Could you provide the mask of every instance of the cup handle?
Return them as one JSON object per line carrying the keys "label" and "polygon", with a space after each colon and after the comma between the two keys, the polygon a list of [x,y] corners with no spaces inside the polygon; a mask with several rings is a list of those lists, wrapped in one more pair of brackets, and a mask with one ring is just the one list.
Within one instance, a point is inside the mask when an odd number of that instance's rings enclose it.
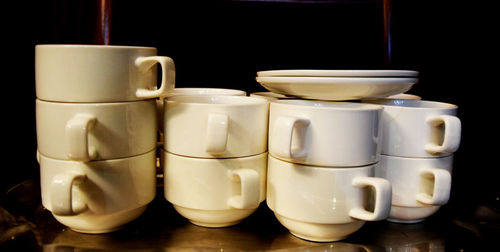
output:
{"label": "cup handle", "polygon": [[307,156],[307,150],[305,146],[306,135],[305,132],[310,123],[309,119],[305,119],[283,116],[285,117],[278,117],[275,122],[272,133],[273,139],[270,146],[271,150],[275,155],[289,159],[292,158],[303,158]]}
{"label": "cup handle", "polygon": [[159,63],[162,70],[161,83],[159,88],[152,90],[148,89],[140,88],[136,90],[136,96],[140,98],[146,99],[162,97],[168,92],[173,90],[175,86],[175,66],[174,61],[170,57],[162,56],[150,56],[146,57],[138,57],[135,61],[136,66],[142,69],[149,70],[154,64]]}
{"label": "cup handle", "polygon": [[239,181],[241,186],[241,195],[232,196],[228,199],[227,204],[233,208],[242,209],[252,209],[257,208],[260,202],[260,181],[259,174],[255,170],[249,169],[239,169],[228,172],[228,175],[232,181]]}
{"label": "cup handle", "polygon": [[368,186],[373,188],[375,193],[374,198],[374,206],[373,213],[363,208],[357,208],[349,210],[349,215],[354,218],[367,221],[373,221],[382,220],[388,217],[390,212],[392,200],[392,187],[389,181],[385,179],[374,177],[358,177],[353,179],[352,186],[363,188]]}
{"label": "cup handle", "polygon": [[81,199],[77,199],[73,198],[73,190],[74,186],[78,185],[86,181],[86,175],[81,173],[63,173],[53,176],[50,192],[50,197],[52,212],[57,215],[66,216],[76,215],[83,212],[87,210],[87,206]]}
{"label": "cup handle", "polygon": [[67,155],[70,160],[82,161],[86,162],[91,160],[96,157],[96,152],[95,148],[89,145],[89,133],[92,129],[96,123],[96,119],[93,115],[83,114],[78,114],[66,123],[65,131],[66,141]]}
{"label": "cup handle", "polygon": [[[423,168],[420,170],[421,184],[421,192],[416,195],[416,199],[421,203],[431,205],[443,205],[447,203],[449,199],[450,195],[451,187],[451,175],[449,171],[443,169],[429,168]],[[431,193],[429,190],[425,190],[425,188],[432,188]]]}
{"label": "cup handle", "polygon": [[229,119],[227,115],[223,114],[213,113],[208,114],[208,121],[207,126],[205,147],[205,151],[214,154],[220,154],[225,152],[227,144],[229,124]]}
{"label": "cup handle", "polygon": [[428,143],[425,147],[425,151],[432,153],[454,153],[458,148],[460,144],[461,138],[461,123],[460,119],[455,116],[447,115],[440,115],[438,116],[432,116],[426,119],[428,124],[435,128],[439,126],[444,125],[444,134],[443,141],[441,145],[434,143]]}

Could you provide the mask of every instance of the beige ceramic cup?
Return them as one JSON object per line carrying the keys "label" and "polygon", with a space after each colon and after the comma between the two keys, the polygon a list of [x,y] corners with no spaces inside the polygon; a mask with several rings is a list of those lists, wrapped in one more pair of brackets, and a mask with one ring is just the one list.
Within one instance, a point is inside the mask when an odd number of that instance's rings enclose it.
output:
{"label": "beige ceramic cup", "polygon": [[383,137],[381,154],[393,156],[405,157],[424,158],[440,157],[447,156],[455,152],[459,148],[461,137],[461,121],[456,115],[458,106],[448,103],[419,100],[395,99],[379,99],[368,102],[384,106],[383,115]]}
{"label": "beige ceramic cup", "polygon": [[[175,67],[172,59],[165,56],[157,56],[157,49],[153,47],[94,45],[93,45],[36,45],[35,52],[36,96],[41,100],[64,102],[107,102],[143,100],[162,96],[173,89],[175,84]],[[157,87],[157,75],[156,64],[161,64],[161,84]]]}
{"label": "beige ceramic cup", "polygon": [[279,159],[290,162],[316,166],[335,167],[348,167],[369,165],[377,162],[381,145],[381,126],[382,106],[358,103],[340,102],[331,102],[308,100],[278,100],[270,103],[269,130],[269,153]]}
{"label": "beige ceramic cup", "polygon": [[269,103],[264,99],[242,96],[177,96],[165,99],[164,129],[165,139],[164,148],[169,152],[174,154],[192,157],[213,158],[230,158],[256,155],[267,152],[268,116]]}
{"label": "beige ceramic cup", "polygon": [[222,227],[235,225],[254,212],[265,198],[266,190],[267,152],[250,157],[215,159],[185,157],[162,151],[164,171],[164,197],[172,204],[178,213],[194,224],[206,227]]}
{"label": "beige ceramic cup", "polygon": [[328,168],[302,165],[278,160],[270,155],[269,159],[267,183],[267,205],[273,211],[279,222],[289,230],[293,235],[306,240],[324,242],[341,240],[360,229],[366,221],[375,221],[385,219],[389,214],[391,203],[391,186],[388,180],[373,177],[374,165],[345,168]]}
{"label": "beige ceramic cup", "polygon": [[401,223],[414,223],[423,221],[426,218],[438,211],[440,207],[448,202],[450,196],[452,177],[451,175],[453,162],[453,154],[445,157],[429,158],[410,158],[381,155],[380,160],[376,165],[375,172],[375,176],[386,179],[392,183],[392,205],[390,215],[388,218],[389,221]]}
{"label": "beige ceramic cup", "polygon": [[127,158],[87,162],[69,161],[50,158],[43,155],[38,155],[40,168],[41,193],[43,206],[49,210],[58,221],[76,231],[86,233],[102,233],[114,231],[141,215],[149,203],[154,199],[156,192],[156,168],[155,164],[156,152],[151,151],[145,154]]}
{"label": "beige ceramic cup", "polygon": [[96,103],[69,103],[49,102],[36,99],[36,124],[38,149],[42,155],[57,159],[81,161],[100,160],[128,157],[143,154],[156,148],[157,129],[155,101],[151,100],[128,102]]}
{"label": "beige ceramic cup", "polygon": [[199,95],[202,96],[222,95],[237,96],[246,96],[246,92],[242,90],[233,89],[217,88],[193,88],[195,87],[190,88],[186,87],[187,88],[175,88],[164,96],[157,100],[158,125],[160,133],[160,144],[163,144],[164,140],[163,138],[164,112],[164,99],[169,97],[178,96],[186,96],[184,95],[195,96]]}

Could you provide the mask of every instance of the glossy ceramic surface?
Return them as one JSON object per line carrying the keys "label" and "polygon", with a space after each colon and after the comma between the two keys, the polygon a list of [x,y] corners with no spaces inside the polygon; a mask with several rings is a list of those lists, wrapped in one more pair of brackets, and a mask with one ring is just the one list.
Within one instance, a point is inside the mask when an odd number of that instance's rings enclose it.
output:
{"label": "glossy ceramic surface", "polygon": [[400,222],[419,222],[433,214],[443,205],[447,203],[450,196],[452,179],[453,155],[445,157],[433,158],[409,158],[381,155],[380,160],[375,167],[375,176],[386,179],[392,183],[392,209],[389,217],[391,221]]}
{"label": "glossy ceramic surface", "polygon": [[[317,241],[334,241],[342,239],[356,231],[363,225],[364,221],[372,221],[385,219],[389,214],[391,202],[391,186],[387,180],[373,177],[374,165],[351,168],[329,168],[300,165],[279,160],[269,155],[267,186],[267,205],[275,214],[282,225],[289,229],[291,233],[308,240]],[[373,197],[366,197],[368,188],[373,188],[374,192]],[[364,208],[368,205],[373,205],[371,211]]]}
{"label": "glossy ceramic surface", "polygon": [[267,153],[248,157],[217,159],[195,158],[185,157],[162,151],[164,175],[164,193],[166,200],[173,204],[177,211],[192,222],[198,225],[210,227],[218,227],[236,224],[252,213],[265,199],[266,191]]}
{"label": "glossy ceramic surface", "polygon": [[357,103],[296,100],[281,100],[270,102],[269,133],[269,153],[279,159],[291,162],[316,166],[337,167],[347,167],[368,165],[377,162],[381,145],[380,141],[382,106]]}
{"label": "glossy ceramic surface", "polygon": [[[152,47],[114,46],[104,45],[36,45],[35,53],[36,96],[40,99],[49,101],[70,102],[100,102],[141,100],[163,96],[175,87],[175,65],[171,58],[164,56],[157,56],[157,49]],[[161,83],[157,88],[157,64],[161,64]]]}
{"label": "glossy ceramic surface", "polygon": [[63,224],[79,232],[94,233],[110,232],[139,216],[144,210],[146,205],[153,200],[156,194],[156,167],[155,162],[156,150],[145,154],[128,158],[101,161],[83,162],[60,160],[49,158],[43,155],[39,155],[42,204]]}
{"label": "glossy ceramic surface", "polygon": [[418,82],[418,78],[384,77],[306,77],[300,76],[296,77],[280,76],[259,76],[255,78],[263,87],[272,92],[285,95],[289,95],[307,99],[332,100],[356,100],[365,98],[382,97],[403,93],[411,89],[412,86]]}
{"label": "glossy ceramic surface", "polygon": [[410,70],[332,70],[310,69],[291,69],[289,70],[273,70],[261,71],[257,72],[257,76],[294,76],[301,77],[299,76],[322,77],[414,77],[418,76],[418,72]]}
{"label": "glossy ceramic surface", "polygon": [[168,98],[165,103],[164,126],[165,140],[164,147],[167,151],[175,154],[193,157],[216,158],[230,158],[256,155],[267,152],[267,144],[269,104],[267,100],[259,98],[239,96],[177,96]]}
{"label": "glossy ceramic surface", "polygon": [[408,157],[419,157],[424,158],[448,156],[456,151],[460,145],[461,135],[461,121],[456,115],[458,109],[456,105],[440,102],[417,100],[379,99],[367,102],[384,106],[382,120],[383,118],[383,129],[382,154],[393,156]]}
{"label": "glossy ceramic surface", "polygon": [[143,154],[155,149],[157,140],[156,106],[154,100],[149,100],[129,102],[97,103],[69,103],[49,102],[36,99],[36,125],[38,149],[42,155],[63,160],[78,160],[82,161],[116,159]]}

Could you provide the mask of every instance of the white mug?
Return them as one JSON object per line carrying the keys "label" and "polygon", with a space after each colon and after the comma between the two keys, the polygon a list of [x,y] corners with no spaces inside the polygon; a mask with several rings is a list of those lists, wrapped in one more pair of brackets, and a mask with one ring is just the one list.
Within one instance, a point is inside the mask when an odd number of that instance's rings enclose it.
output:
{"label": "white mug", "polygon": [[213,159],[184,157],[163,151],[162,153],[164,172],[164,196],[180,214],[196,225],[208,227],[222,227],[235,225],[254,212],[265,198],[266,190],[267,153],[248,157],[236,158]]}
{"label": "white mug", "polygon": [[139,216],[154,198],[156,193],[156,151],[151,151],[145,154],[127,158],[87,162],[81,162],[53,159],[38,153],[38,159],[40,166],[41,193],[43,206],[49,210],[58,221],[76,231],[86,233],[103,233],[115,230]]}
{"label": "white mug", "polygon": [[420,222],[438,210],[440,206],[445,205],[448,201],[450,196],[452,176],[451,175],[453,163],[453,155],[435,158],[410,158],[381,155],[380,160],[376,165],[375,172],[375,176],[386,179],[392,183],[392,203],[391,212],[388,220],[393,222],[410,223]]}
{"label": "white mug", "polygon": [[169,152],[180,155],[192,157],[215,158],[231,158],[255,155],[267,152],[268,102],[264,99],[242,96],[176,96],[165,99],[164,134],[165,139],[164,148]]}
{"label": "white mug", "polygon": [[[70,102],[96,102],[129,101],[148,99],[162,96],[173,89],[175,85],[175,65],[171,58],[164,56],[157,56],[157,49],[152,47],[95,45],[36,45],[35,53],[36,96],[40,99],[49,101]],[[161,84],[157,89],[157,77],[156,64],[161,64]]]}
{"label": "white mug", "polygon": [[[335,241],[343,239],[361,228],[365,221],[375,221],[385,219],[389,214],[391,203],[391,185],[387,180],[373,177],[374,165],[345,168],[328,168],[302,165],[279,160],[269,155],[267,186],[267,205],[275,214],[280,223],[286,227],[291,233],[300,238],[313,241]],[[370,193],[368,188],[373,188],[373,197],[365,196]],[[365,207],[373,203],[373,207]]]}
{"label": "white mug", "polygon": [[357,103],[316,101],[310,100],[280,100],[271,102],[270,106],[269,127],[269,153],[273,156],[282,160],[297,163],[316,166],[340,167],[363,166],[377,162],[380,151],[382,106]]}
{"label": "white mug", "polygon": [[126,102],[98,103],[71,103],[49,102],[36,99],[36,125],[38,149],[40,153],[52,158],[67,160],[84,161],[121,158],[143,154],[156,148],[157,129],[155,100],[149,100]]}
{"label": "white mug", "polygon": [[[164,98],[176,96],[180,96],[187,95],[191,96],[202,95],[206,95],[210,96],[213,95],[246,96],[246,92],[242,90],[221,88],[174,88],[171,92],[167,93],[164,97],[160,97],[157,101],[158,125],[158,129],[160,130],[160,134],[163,135],[163,131],[164,119],[163,117],[164,113],[163,108],[164,110]],[[163,143],[163,139],[160,139],[160,142]]]}
{"label": "white mug", "polygon": [[457,110],[457,106],[452,104],[431,101],[417,100],[385,99],[368,101],[370,103],[379,104],[384,106],[383,119],[383,133],[382,150],[381,154],[394,156],[407,157],[424,158],[446,156],[452,154],[458,149],[461,138],[461,120],[456,116]]}

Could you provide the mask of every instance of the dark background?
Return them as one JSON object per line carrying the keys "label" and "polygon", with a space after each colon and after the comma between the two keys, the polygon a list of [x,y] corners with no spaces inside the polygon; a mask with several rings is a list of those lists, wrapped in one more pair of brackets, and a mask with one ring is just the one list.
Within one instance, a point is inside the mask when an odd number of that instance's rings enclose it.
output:
{"label": "dark background", "polygon": [[[462,122],[462,140],[460,148],[455,154],[452,194],[449,204],[441,209],[450,214],[465,218],[476,215],[479,205],[498,211],[500,193],[499,168],[497,112],[497,103],[498,31],[494,9],[483,1],[440,1],[392,0],[392,59],[389,65],[385,60],[382,7],[382,1],[307,1],[303,2],[289,1],[161,1],[157,0],[125,1],[114,0],[112,8],[110,41],[112,45],[157,46],[159,55],[172,56],[176,65],[177,87],[220,87],[242,89],[248,92],[265,91],[255,80],[256,71],[275,69],[407,69],[420,71],[420,81],[409,93],[418,95],[427,100],[449,102],[459,106],[458,115]],[[2,166],[0,170],[0,192],[4,193],[14,185],[29,178],[37,178],[39,170],[36,158],[34,47],[38,44],[95,44],[97,1],[81,0],[43,0],[37,1],[11,1],[2,4],[2,89]]]}

